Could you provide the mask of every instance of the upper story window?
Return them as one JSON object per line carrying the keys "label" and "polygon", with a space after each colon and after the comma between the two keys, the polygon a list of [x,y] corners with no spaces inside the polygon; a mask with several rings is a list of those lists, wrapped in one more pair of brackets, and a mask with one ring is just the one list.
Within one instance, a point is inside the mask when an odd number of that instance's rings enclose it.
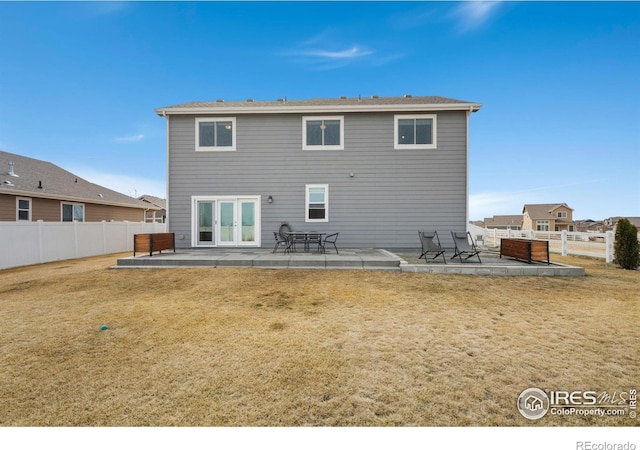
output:
{"label": "upper story window", "polygon": [[558,211],[557,214],[557,218],[567,218],[567,212],[565,211]]}
{"label": "upper story window", "polygon": [[84,205],[75,203],[61,203],[62,215],[62,222],[84,222]]}
{"label": "upper story window", "polygon": [[344,150],[344,116],[303,116],[303,150]]}
{"label": "upper story window", "polygon": [[17,197],[17,221],[31,221],[31,206],[32,202],[30,198],[21,198]]}
{"label": "upper story window", "polygon": [[328,222],[328,185],[306,185],[305,218],[305,222]]}
{"label": "upper story window", "polygon": [[236,120],[234,116],[229,118],[196,118],[196,151],[236,151]]}
{"label": "upper story window", "polygon": [[395,115],[394,124],[395,139],[394,144],[394,149],[435,149],[437,146],[437,140],[436,125],[437,119],[435,114],[424,114],[420,115]]}

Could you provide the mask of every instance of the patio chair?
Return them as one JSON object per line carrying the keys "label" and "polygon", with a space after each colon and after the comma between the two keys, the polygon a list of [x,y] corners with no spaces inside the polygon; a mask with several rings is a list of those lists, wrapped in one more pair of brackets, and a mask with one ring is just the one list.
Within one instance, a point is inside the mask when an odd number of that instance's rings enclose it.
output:
{"label": "patio chair", "polygon": [[[442,256],[443,261],[446,265],[446,259],[444,255],[445,249],[441,246],[437,231],[428,232],[422,231],[418,231],[419,236],[422,250],[420,255],[417,259],[424,259],[426,264],[429,261],[433,261],[440,256]],[[430,253],[433,254],[433,257],[426,256]]]}
{"label": "patio chair", "polygon": [[325,248],[326,244],[330,244],[334,246],[335,249],[337,254],[339,254],[336,243],[337,239],[338,239],[339,233],[334,233],[325,237],[321,244],[322,251],[324,254],[326,250]]}
{"label": "patio chair", "polygon": [[276,253],[278,248],[283,245],[285,253],[288,249],[289,245],[289,241],[286,235],[280,234],[276,232],[273,232],[276,243],[272,252],[272,253]]}
{"label": "patio chair", "polygon": [[323,252],[322,243],[322,233],[310,232],[306,234],[306,244],[305,242],[306,247],[305,250],[309,252],[311,245],[313,245],[317,246],[317,251],[319,252]]}
{"label": "patio chair", "polygon": [[288,223],[282,223],[279,228],[278,233],[278,234],[282,235],[284,233],[290,233],[292,230]]}
{"label": "patio chair", "polygon": [[482,262],[479,255],[480,251],[475,245],[471,236],[469,232],[458,232],[450,231],[454,242],[455,248],[455,252],[451,259],[459,257],[461,263],[463,262],[462,255],[467,255],[465,261],[474,256],[477,256],[480,263]]}

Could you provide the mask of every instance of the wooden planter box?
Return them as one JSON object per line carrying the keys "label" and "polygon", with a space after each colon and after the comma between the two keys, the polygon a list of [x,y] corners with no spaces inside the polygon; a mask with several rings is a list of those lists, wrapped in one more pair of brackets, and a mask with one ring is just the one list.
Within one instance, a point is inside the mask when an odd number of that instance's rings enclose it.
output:
{"label": "wooden planter box", "polygon": [[548,241],[519,239],[501,239],[500,253],[500,257],[505,256],[520,260],[527,261],[529,264],[533,261],[550,263],[549,258],[549,245]]}
{"label": "wooden planter box", "polygon": [[150,233],[146,234],[134,234],[134,251],[133,256],[135,256],[137,252],[149,253],[149,256],[152,256],[153,252],[162,252],[162,250],[168,250],[172,249],[175,253],[175,233]]}

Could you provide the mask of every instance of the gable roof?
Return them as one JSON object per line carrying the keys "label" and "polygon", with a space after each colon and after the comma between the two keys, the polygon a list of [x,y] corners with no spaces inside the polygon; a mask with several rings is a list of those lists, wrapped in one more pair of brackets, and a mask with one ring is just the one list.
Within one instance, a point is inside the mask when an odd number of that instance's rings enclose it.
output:
{"label": "gable roof", "polygon": [[166,209],[166,199],[150,195],[142,195],[138,197],[138,200],[149,203],[159,208],[160,209]]}
{"label": "gable roof", "polygon": [[[15,154],[0,151],[0,194],[8,194],[22,196],[54,199],[144,209],[158,209],[157,207],[88,181],[51,163]],[[10,162],[13,163],[14,176],[10,174]]]}
{"label": "gable roof", "polygon": [[525,204],[523,210],[523,215],[526,211],[531,219],[558,219],[553,213],[556,209],[562,206],[567,208],[573,211],[566,203],[557,203],[555,204]]}
{"label": "gable roof", "polygon": [[173,114],[226,113],[285,113],[344,112],[385,111],[413,111],[436,110],[462,110],[474,112],[481,108],[482,104],[437,96],[416,96],[406,95],[402,97],[362,97],[318,98],[306,100],[296,100],[278,99],[274,101],[255,101],[251,99],[244,101],[233,101],[227,102],[223,100],[211,101],[197,101],[164,107],[156,108],[156,113],[161,116]]}
{"label": "gable roof", "polygon": [[518,227],[522,226],[523,215],[497,215],[490,218],[484,218],[485,228],[500,227]]}

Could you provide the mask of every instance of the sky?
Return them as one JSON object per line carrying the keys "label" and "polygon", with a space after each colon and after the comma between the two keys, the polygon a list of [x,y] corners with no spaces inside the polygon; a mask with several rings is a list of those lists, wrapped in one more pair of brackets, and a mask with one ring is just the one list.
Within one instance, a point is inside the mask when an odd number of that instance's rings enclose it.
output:
{"label": "sky", "polygon": [[72,2],[0,2],[0,150],[49,161],[95,183],[132,196],[147,194],[166,197],[166,123],[153,109],[192,101],[330,97],[436,95],[480,103],[484,106],[470,117],[469,177],[470,221],[503,214],[520,214],[525,203],[566,203],[574,209],[574,219],[602,219],[613,216],[640,216],[640,2]]}

